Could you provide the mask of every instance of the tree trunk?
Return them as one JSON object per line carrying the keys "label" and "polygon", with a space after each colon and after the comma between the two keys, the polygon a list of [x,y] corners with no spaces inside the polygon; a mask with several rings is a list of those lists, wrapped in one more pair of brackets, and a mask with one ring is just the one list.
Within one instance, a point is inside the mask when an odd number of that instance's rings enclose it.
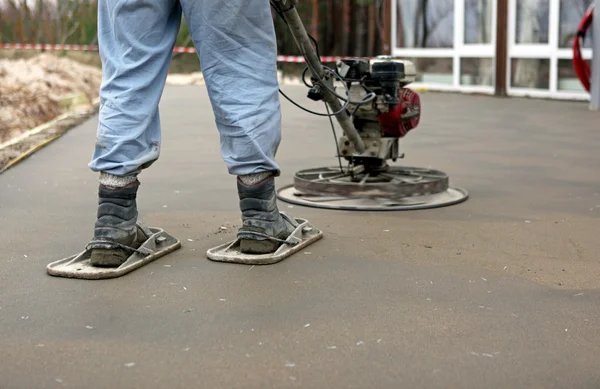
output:
{"label": "tree trunk", "polygon": [[428,24],[427,26],[428,20],[428,0],[423,0],[422,3],[423,10],[422,17],[423,15],[422,35],[423,33],[422,39],[422,43],[421,47],[425,48],[426,46],[427,48],[427,42],[429,33]]}
{"label": "tree trunk", "polygon": [[16,27],[15,32],[16,38],[16,42],[23,43],[25,43],[24,23],[23,18],[23,12],[19,12],[17,16]]}
{"label": "tree trunk", "polygon": [[356,24],[354,54],[357,57],[364,55],[364,46],[365,24],[365,11],[364,13],[365,6],[362,4],[358,4],[354,6],[356,11],[354,14],[356,20]]}
{"label": "tree trunk", "polygon": [[324,41],[324,47],[326,47],[327,53],[330,53],[333,48],[333,42],[335,42],[335,30],[333,27],[334,23],[330,22],[334,19],[334,11],[333,0],[327,0],[327,12],[326,33],[326,37]]}
{"label": "tree trunk", "polygon": [[376,37],[376,6],[374,0],[369,4],[368,13],[368,40],[367,55],[372,56],[376,55],[375,51]]}
{"label": "tree trunk", "polygon": [[[397,9],[392,12],[396,12],[397,17],[396,40],[396,46],[403,48],[407,46],[406,41],[406,36],[410,32],[405,28],[404,23],[403,8],[399,5],[397,5]],[[381,32],[381,39],[385,42],[384,34],[386,33],[387,29],[386,30],[387,25],[385,25]],[[416,30],[412,33],[416,36]],[[389,23],[389,17],[387,22]]]}
{"label": "tree trunk", "polygon": [[[422,0],[420,0],[415,13],[415,22],[413,28],[413,47],[422,47],[421,36],[422,29],[421,24],[423,17],[424,9]],[[400,46],[403,47],[405,46]]]}
{"label": "tree trunk", "polygon": [[341,55],[348,55],[349,51],[350,38],[351,30],[351,17],[352,13],[351,0],[343,0],[342,19],[342,37],[341,35],[342,46]]}
{"label": "tree trunk", "polygon": [[311,33],[314,39],[315,39],[319,42],[319,16],[320,18],[319,11],[319,0],[312,0],[312,8],[311,29]]}

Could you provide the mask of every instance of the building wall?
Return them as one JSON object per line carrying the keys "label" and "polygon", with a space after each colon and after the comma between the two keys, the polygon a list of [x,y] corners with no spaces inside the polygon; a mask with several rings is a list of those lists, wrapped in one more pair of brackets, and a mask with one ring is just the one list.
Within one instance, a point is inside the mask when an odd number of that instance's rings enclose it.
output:
{"label": "building wall", "polygon": [[[392,0],[392,41],[394,55],[413,60],[420,71],[419,84],[434,89],[472,91],[494,94],[496,45],[496,31],[498,0]],[[580,20],[586,10],[594,0],[508,0],[508,50],[506,82],[509,95],[524,95],[573,99],[590,99],[577,79],[571,63],[572,55],[571,46]],[[590,61],[592,57],[591,31],[585,41],[583,56]]]}

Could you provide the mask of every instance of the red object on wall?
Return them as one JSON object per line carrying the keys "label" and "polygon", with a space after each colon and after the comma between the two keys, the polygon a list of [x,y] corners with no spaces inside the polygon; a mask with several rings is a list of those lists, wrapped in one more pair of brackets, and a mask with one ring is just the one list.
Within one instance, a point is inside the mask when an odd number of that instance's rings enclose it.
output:
{"label": "red object on wall", "polygon": [[592,23],[594,7],[590,6],[581,20],[577,30],[577,34],[573,42],[573,65],[577,76],[583,85],[586,91],[590,92],[591,84],[591,71],[589,66],[583,58],[581,54],[581,41],[585,38],[586,32]]}

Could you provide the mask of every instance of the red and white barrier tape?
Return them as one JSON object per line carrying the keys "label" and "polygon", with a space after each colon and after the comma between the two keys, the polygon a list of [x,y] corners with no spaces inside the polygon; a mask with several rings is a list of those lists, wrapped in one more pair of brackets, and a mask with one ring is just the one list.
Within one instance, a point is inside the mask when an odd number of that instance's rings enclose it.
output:
{"label": "red and white barrier tape", "polygon": [[[58,44],[36,44],[0,43],[0,49],[38,50],[57,51],[97,51],[99,50],[98,46],[92,45],[72,45],[66,44],[62,45]],[[285,63],[301,63],[305,62],[305,58],[301,56],[277,56],[277,61]],[[343,59],[349,58],[351,57],[329,56],[324,56],[320,58],[322,62],[336,62]],[[173,51],[175,53],[196,53],[196,49],[188,47],[175,47]]]}
{"label": "red and white barrier tape", "polygon": [[98,46],[88,45],[72,45],[64,44],[66,45],[54,44],[34,44],[4,43],[0,43],[0,49],[10,49],[33,50],[37,50],[60,51],[98,51]]}

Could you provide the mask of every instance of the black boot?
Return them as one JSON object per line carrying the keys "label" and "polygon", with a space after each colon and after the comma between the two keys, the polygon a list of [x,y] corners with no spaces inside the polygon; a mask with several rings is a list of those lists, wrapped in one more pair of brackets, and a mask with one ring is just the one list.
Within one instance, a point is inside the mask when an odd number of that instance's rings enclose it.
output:
{"label": "black boot", "polygon": [[281,244],[280,240],[285,240],[294,231],[294,227],[281,216],[277,207],[274,178],[275,177],[271,176],[253,185],[247,186],[238,178],[237,184],[243,225],[238,232],[242,252],[248,254],[266,254],[275,252]]}
{"label": "black boot", "polygon": [[99,267],[117,267],[123,264],[134,251],[148,238],[136,225],[138,216],[136,199],[139,182],[137,181],[124,188],[113,189],[99,185],[99,204],[93,239],[88,246],[91,250],[91,265]]}

